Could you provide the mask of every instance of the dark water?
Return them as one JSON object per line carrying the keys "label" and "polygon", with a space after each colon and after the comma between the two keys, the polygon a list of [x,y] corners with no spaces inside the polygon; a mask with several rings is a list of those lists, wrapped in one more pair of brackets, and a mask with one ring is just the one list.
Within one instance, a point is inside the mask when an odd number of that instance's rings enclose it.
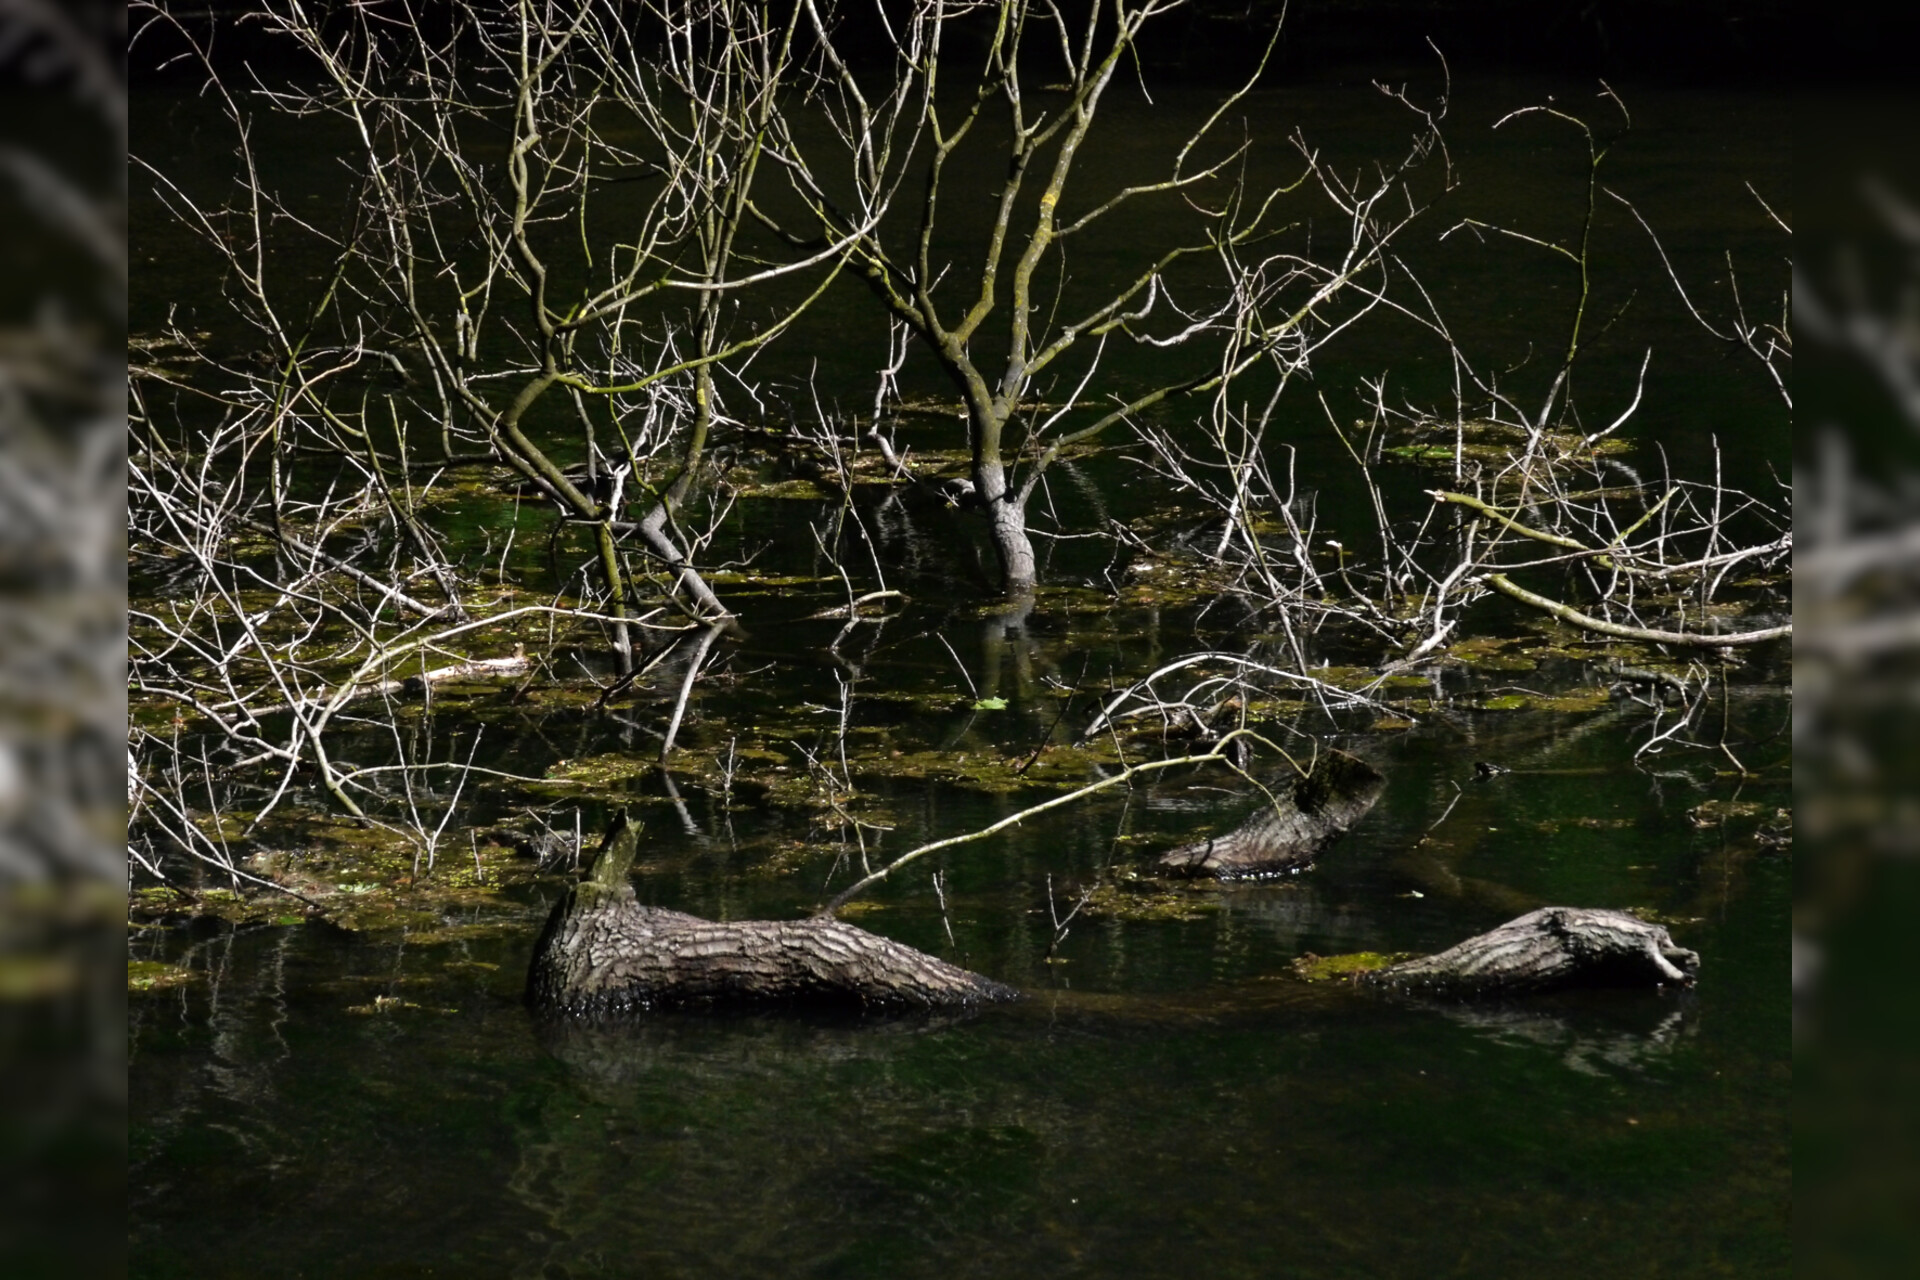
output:
{"label": "dark water", "polygon": [[[1786,806],[1789,702],[1765,659],[1731,677],[1725,734],[1766,781],[1740,784],[1719,754],[1677,749],[1635,760],[1652,713],[1628,703],[1576,715],[1442,710],[1401,732],[1341,736],[1390,778],[1382,803],[1306,877],[1202,892],[1191,920],[1078,918],[1050,964],[1049,875],[1058,907],[1232,808],[1215,778],[1181,778],[1058,813],[947,857],[947,921],[922,871],[880,891],[859,923],[1023,987],[1025,1003],[963,1017],[867,1019],[814,1014],[668,1015],[619,1031],[540,1029],[518,1001],[526,960],[554,883],[453,913],[430,936],[207,924],[137,936],[137,954],[187,963],[200,977],[174,992],[130,996],[131,1252],[140,1275],[1088,1276],[1765,1275],[1788,1269],[1789,857],[1756,847],[1747,828],[1692,817],[1706,799]],[[1060,708],[1045,679],[1123,683],[1186,651],[1260,642],[1228,608],[1119,612],[1045,596],[1019,635],[978,616],[962,525],[925,512],[888,542],[890,583],[915,595],[910,612],[857,640],[855,725],[910,749],[1008,752],[1041,740]],[[1302,984],[1283,976],[1303,951],[1435,950],[1543,902],[1654,910],[1704,959],[1691,992],[1603,993],[1476,1007],[1410,1005]],[[1609,314],[1632,297],[1625,319],[1596,340],[1583,394],[1608,418],[1625,402],[1645,344],[1658,347],[1639,433],[1696,474],[1718,432],[1748,484],[1785,459],[1791,427],[1750,371],[1692,329],[1639,241],[1615,220]],[[1708,282],[1727,247],[1759,265],[1769,248],[1740,182],[1784,185],[1784,108],[1746,97],[1650,91],[1630,98],[1640,129],[1607,171],[1661,229],[1678,265]],[[792,916],[818,903],[844,833],[647,774],[585,801],[590,823],[615,802],[637,806],[649,827],[637,884],[644,900],[718,917]],[[845,669],[824,650],[838,624],[800,620],[844,596],[810,552],[811,505],[742,501],[714,549],[819,582],[729,596],[746,622],[724,679],[697,689],[682,748],[712,758],[754,716],[810,703],[828,723]],[[1582,170],[1561,139],[1484,128],[1503,111],[1567,87],[1491,82],[1456,86],[1462,216],[1536,218],[1570,235]],[[1564,333],[1564,281],[1449,242],[1423,247],[1444,302],[1494,366]],[[525,716],[482,708],[496,765],[534,774],[561,758],[655,749],[642,731],[584,713]],[[883,853],[984,824],[1027,803],[945,783],[870,778]],[[1406,131],[1361,89],[1277,102],[1355,156],[1399,145]],[[1331,397],[1385,368],[1437,401],[1435,356],[1387,334],[1333,355],[1318,376]],[[1070,524],[1097,507],[1127,517],[1159,500],[1120,463],[1100,459],[1055,482]],[[207,300],[165,235],[135,231],[136,332],[172,297]],[[1303,481],[1320,488],[1329,530],[1366,531],[1328,441],[1299,407]],[[1491,677],[1440,668],[1435,696],[1563,687],[1597,677],[1554,664]],[[1059,542],[1043,575],[1054,584],[1098,581],[1107,551]],[[862,361],[816,372],[869,396]],[[495,817],[513,798],[480,795],[471,820]],[[1406,493],[1432,480],[1410,467],[1388,481]],[[198,117],[172,102],[146,125]],[[1009,699],[1004,713],[966,709],[987,694]],[[1476,783],[1475,759],[1515,771]],[[644,701],[627,718],[654,725],[661,708]]]}
{"label": "dark water", "polygon": [[[1788,1012],[1783,994],[1790,865],[1688,821],[1685,811],[1725,786],[1630,768],[1619,729],[1508,717],[1416,731],[1375,755],[1394,780],[1381,807],[1304,880],[1221,890],[1219,911],[1191,922],[1078,921],[1051,966],[1042,872],[1089,880],[1130,817],[1124,801],[1043,824],[952,863],[953,948],[921,883],[861,921],[1023,985],[1030,1001],[966,1017],[666,1016],[623,1031],[542,1033],[517,1001],[537,904],[480,914],[506,925],[496,937],[421,945],[314,925],[172,942],[207,977],[181,992],[131,1002],[133,1248],[144,1274],[1170,1275],[1529,1274],[1574,1264],[1586,1275],[1783,1273],[1788,1256]],[[1703,957],[1703,981],[1690,993],[1603,993],[1480,1007],[1408,1007],[1279,978],[1302,950],[1434,949],[1511,914],[1501,896],[1661,909]],[[793,884],[728,874],[724,839],[678,835],[662,823],[641,894],[708,913],[802,910]],[[1458,781],[1467,796],[1436,832],[1466,890],[1445,896],[1415,846]],[[1458,764],[1470,754],[1529,761],[1540,770],[1474,785]],[[944,830],[986,817],[978,799],[927,797]],[[1182,795],[1137,798],[1158,824],[1177,828]],[[367,1014],[377,995],[418,1006]],[[1751,727],[1785,707],[1765,698]],[[1781,785],[1746,795],[1787,803]]]}

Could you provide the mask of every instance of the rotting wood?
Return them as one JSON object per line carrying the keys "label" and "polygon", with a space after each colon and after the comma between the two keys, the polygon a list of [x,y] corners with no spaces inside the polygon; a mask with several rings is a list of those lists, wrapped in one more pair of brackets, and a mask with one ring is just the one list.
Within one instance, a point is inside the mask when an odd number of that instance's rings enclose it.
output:
{"label": "rotting wood", "polygon": [[527,998],[538,1012],[576,1017],[629,1014],[665,1006],[781,1002],[818,1002],[901,1008],[959,1006],[1012,999],[1019,993],[988,978],[826,915],[802,920],[717,922],[640,904],[627,875],[637,851],[639,830],[619,813],[589,871],[556,905],[537,944],[528,977]]}
{"label": "rotting wood", "polygon": [[1572,986],[1649,986],[1692,983],[1699,970],[1699,955],[1674,943],[1667,929],[1621,911],[1553,906],[1536,909],[1435,955],[1417,958],[1361,975],[1362,982],[1425,994],[1464,996],[1528,994]]}
{"label": "rotting wood", "polygon": [[1367,813],[1384,790],[1385,778],[1366,762],[1344,752],[1332,751],[1322,756],[1310,772],[1296,776],[1289,785],[1275,789],[1266,803],[1239,827],[1225,834],[1182,846],[1159,857],[1158,869],[1174,875],[1228,879],[1293,873],[1310,868],[1318,852]]}

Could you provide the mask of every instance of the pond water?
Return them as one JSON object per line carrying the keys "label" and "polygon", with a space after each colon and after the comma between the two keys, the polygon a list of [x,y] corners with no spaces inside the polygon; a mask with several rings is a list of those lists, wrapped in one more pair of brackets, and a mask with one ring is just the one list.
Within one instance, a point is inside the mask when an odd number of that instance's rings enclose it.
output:
{"label": "pond water", "polygon": [[[496,930],[360,936],[323,924],[175,936],[164,949],[204,975],[184,988],[131,1000],[132,1244],[143,1274],[859,1275],[1530,1274],[1578,1261],[1583,1275],[1771,1274],[1787,1268],[1789,1012],[1782,996],[1791,866],[1688,812],[1728,788],[1707,777],[1655,776],[1629,762],[1624,724],[1492,713],[1400,737],[1374,756],[1392,780],[1381,806],[1306,878],[1211,891],[1214,908],[1186,921],[1077,920],[1050,965],[1045,872],[1066,892],[1127,855],[1115,835],[1191,823],[1190,795],[1116,802],[1045,822],[950,863],[951,945],[923,878],[860,922],[1023,986],[1027,1002],[963,1017],[673,1014],[621,1031],[542,1032],[519,1002],[524,965],[549,892],[446,917]],[[1286,966],[1303,951],[1434,950],[1513,914],[1512,898],[1656,909],[1704,962],[1692,992],[1598,993],[1485,1006],[1413,1006],[1290,981]],[[687,835],[655,809],[642,898],[713,915],[793,914],[813,899],[783,876],[763,876],[710,825]],[[937,791],[914,799],[928,829],[959,830],[995,812],[979,799]],[[1782,699],[1747,706],[1750,736],[1778,733]],[[1475,784],[1466,760],[1514,760],[1517,772]],[[1419,847],[1458,782],[1466,796],[1434,833],[1442,855]],[[1789,804],[1785,782],[1744,791],[1772,806]]]}
{"label": "pond water", "polygon": [[[1643,702],[1593,697],[1577,712],[1540,704],[1607,679],[1565,646],[1500,666],[1441,662],[1406,688],[1424,701],[1405,724],[1322,722],[1316,730],[1388,776],[1384,798],[1311,872],[1280,881],[1141,893],[1132,872],[1165,847],[1243,816],[1251,790],[1221,773],[1169,777],[1044,816],[880,887],[856,922],[1021,987],[1028,999],[960,1017],[675,1013],[612,1030],[539,1026],[519,998],[531,945],[565,879],[531,874],[453,897],[400,928],[178,920],[134,931],[133,956],[186,970],[187,982],[129,997],[130,1249],[138,1275],[1244,1276],[1785,1274],[1790,1256],[1788,925],[1792,860],[1755,839],[1756,820],[1791,806],[1786,653],[1760,653],[1726,672],[1703,748],[1635,754],[1664,725]],[[693,692],[675,774],[650,768],[678,673],[603,711],[472,693],[404,714],[405,733],[458,760],[481,727],[492,767],[537,778],[596,761],[571,791],[490,784],[467,794],[455,825],[480,825],[558,800],[591,831],[624,804],[647,824],[635,881],[641,900],[717,918],[795,917],[815,907],[857,862],[986,824],[1051,793],[982,782],[968,759],[1015,763],[1084,725],[1103,693],[1194,650],[1270,647],[1269,624],[1220,602],[1112,605],[1100,589],[1112,546],[1049,542],[1040,600],[1016,626],[980,607],[968,525],[952,512],[871,506],[863,512],[904,611],[833,646],[841,624],[808,618],[846,595],[812,538],[834,514],[817,501],[741,499],[711,550],[765,576],[722,589],[744,624]],[[1545,902],[1646,911],[1703,957],[1696,988],[1437,1006],[1294,980],[1290,963],[1305,952],[1434,951]],[[1625,403],[1645,346],[1657,348],[1636,440],[1695,475],[1724,443],[1730,480],[1760,486],[1787,457],[1792,426],[1757,376],[1694,329],[1632,225],[1613,218],[1608,312],[1633,304],[1595,343],[1583,391],[1608,418]],[[1638,129],[1608,162],[1608,179],[1639,202],[1684,276],[1710,283],[1725,250],[1756,269],[1780,256],[1740,185],[1784,191],[1786,107],[1755,96],[1654,91],[1628,95]],[[1584,164],[1565,139],[1486,129],[1495,117],[1568,87],[1503,79],[1457,84],[1450,137],[1465,178],[1458,216],[1540,219],[1568,235]],[[1566,282],[1454,241],[1422,248],[1436,294],[1490,360],[1563,338]],[[776,796],[776,783],[720,782],[730,750],[766,749],[797,782],[837,748],[844,696],[862,828]],[[175,301],[208,306],[207,283],[148,208],[134,221],[135,332]],[[1354,155],[1389,153],[1407,133],[1366,88],[1274,97]],[[1129,462],[1091,458],[1055,482],[1064,528],[1164,503]],[[1315,376],[1346,408],[1357,377],[1388,370],[1434,402],[1443,363],[1391,332],[1335,352]],[[1300,426],[1301,472],[1329,533],[1367,537],[1369,514],[1333,440]],[[828,331],[769,378],[810,376],[868,398],[872,364]],[[135,149],[185,164],[206,122],[184,97],[140,113]],[[1136,897],[1135,909],[1056,920],[1101,886]],[[1386,470],[1389,495],[1410,496],[1434,477],[1413,464]],[[372,762],[394,735],[377,725],[342,748]],[[1518,631],[1525,621],[1492,603],[1480,625]],[[949,770],[888,768],[930,753],[954,760]],[[493,517],[477,506],[465,525],[477,541]]]}

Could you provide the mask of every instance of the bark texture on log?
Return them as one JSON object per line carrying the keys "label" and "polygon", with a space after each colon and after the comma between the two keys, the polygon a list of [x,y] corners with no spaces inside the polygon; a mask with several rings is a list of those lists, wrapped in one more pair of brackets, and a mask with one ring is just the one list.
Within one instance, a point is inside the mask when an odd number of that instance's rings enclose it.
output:
{"label": "bark texture on log", "polygon": [[913,1007],[953,1006],[1014,998],[1014,989],[836,919],[718,922],[639,904],[628,878],[639,832],[620,814],[589,871],[555,907],[538,942],[528,976],[527,998],[539,1011],[576,1016],[620,1014],[673,1005],[797,1001],[823,1001],[872,1006]]}
{"label": "bark texture on log", "polygon": [[1311,774],[1295,777],[1291,784],[1274,789],[1274,803],[1264,804],[1248,821],[1229,833],[1181,847],[1162,855],[1156,866],[1168,874],[1227,879],[1283,874],[1309,869],[1319,851],[1368,812],[1384,790],[1385,778],[1367,763],[1343,752],[1333,751],[1321,757]]}
{"label": "bark texture on log", "polygon": [[1539,908],[1435,955],[1410,960],[1362,976],[1364,981],[1425,993],[1460,996],[1522,994],[1574,986],[1652,986],[1670,983],[1691,984],[1699,969],[1699,955],[1674,943],[1666,929],[1620,911],[1559,907]]}

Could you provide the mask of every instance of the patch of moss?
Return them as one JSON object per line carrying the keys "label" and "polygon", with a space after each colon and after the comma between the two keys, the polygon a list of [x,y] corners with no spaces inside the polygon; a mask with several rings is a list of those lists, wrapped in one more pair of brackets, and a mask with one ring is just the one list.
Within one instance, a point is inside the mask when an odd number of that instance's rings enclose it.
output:
{"label": "patch of moss", "polygon": [[622,751],[582,758],[558,760],[548,767],[542,782],[549,784],[559,782],[590,788],[596,792],[606,791],[616,784],[650,773],[658,766],[653,758]]}
{"label": "patch of moss", "polygon": [[1455,643],[1447,648],[1448,655],[1477,670],[1498,671],[1528,671],[1538,668],[1538,657],[1532,653],[1515,651],[1516,642],[1510,638],[1475,636]]}
{"label": "patch of moss", "polygon": [[358,931],[438,927],[448,908],[492,905],[503,885],[529,881],[539,874],[538,865],[487,832],[470,841],[462,831],[445,837],[431,862],[401,833],[326,815],[307,815],[279,826],[277,836],[299,840],[299,850],[263,849],[246,858],[242,866],[252,876],[279,885],[297,897],[247,881],[239,890],[227,887],[176,890],[165,886],[141,886],[128,895],[127,916],[132,922],[209,917],[232,924],[294,926],[318,915],[343,928]]}
{"label": "patch of moss", "polygon": [[81,979],[80,968],[73,961],[56,955],[16,954],[0,954],[0,1002],[32,1000],[70,994],[79,986]]}
{"label": "patch of moss", "polygon": [[784,878],[811,863],[822,854],[821,848],[813,842],[801,840],[782,840],[773,845],[765,855],[747,866],[747,874],[764,878]]}
{"label": "patch of moss", "polygon": [[1589,712],[1604,708],[1609,702],[1607,691],[1602,687],[1591,686],[1574,688],[1556,695],[1535,697],[1532,701],[1533,709],[1562,713]]}
{"label": "patch of moss", "polygon": [[940,781],[991,794],[1005,794],[1027,789],[1053,789],[1085,783],[1092,762],[1116,758],[1111,744],[1095,742],[1082,747],[1052,746],[1019,755],[1003,755],[991,750],[947,752],[934,749],[899,751],[854,762],[855,781],[887,777]]}
{"label": "patch of moss", "polygon": [[1132,871],[1125,871],[1115,880],[1104,881],[1088,891],[1084,911],[1091,916],[1130,921],[1176,922],[1200,919],[1220,906],[1218,890],[1214,887],[1150,880]]}
{"label": "patch of moss", "polygon": [[186,918],[219,920],[231,924],[258,924],[276,922],[289,914],[289,900],[281,895],[264,892],[252,896],[227,889],[208,889],[180,892],[164,887],[143,887],[130,894],[127,904],[128,920],[135,923]]}
{"label": "patch of moss", "polygon": [[1526,709],[1532,705],[1534,700],[1526,695],[1516,694],[1507,694],[1486,698],[1475,704],[1478,709],[1488,711],[1517,711]]}
{"label": "patch of moss", "polygon": [[128,960],[127,965],[127,991],[132,992],[146,992],[164,990],[177,987],[195,980],[200,976],[192,970],[158,961],[146,960]]}
{"label": "patch of moss", "polygon": [[[1308,674],[1325,683],[1346,690],[1357,690],[1373,684],[1378,676],[1374,668],[1362,666],[1328,666],[1311,670]],[[1428,682],[1416,678],[1416,682],[1423,685]]]}
{"label": "patch of moss", "polygon": [[1412,958],[1416,953],[1396,953],[1362,952],[1323,957],[1309,952],[1295,959],[1291,966],[1294,975],[1304,981],[1314,982],[1351,981],[1363,973],[1376,971]]}
{"label": "patch of moss", "polygon": [[824,500],[831,496],[828,490],[811,480],[795,478],[776,481],[746,481],[730,480],[743,497],[783,500]]}

